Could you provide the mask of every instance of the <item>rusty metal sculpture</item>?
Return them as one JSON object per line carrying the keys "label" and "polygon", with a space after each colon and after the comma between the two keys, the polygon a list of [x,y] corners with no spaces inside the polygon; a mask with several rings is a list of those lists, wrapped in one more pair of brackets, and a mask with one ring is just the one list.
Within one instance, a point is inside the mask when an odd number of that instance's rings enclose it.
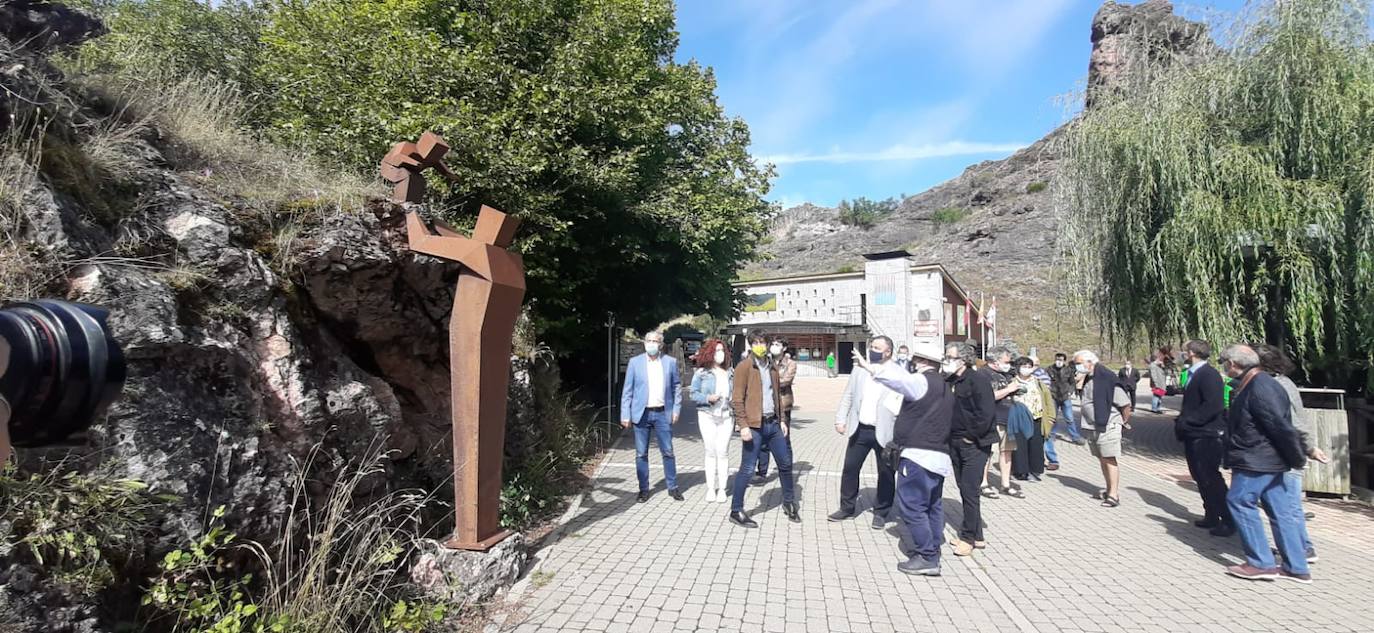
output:
{"label": "rusty metal sculpture", "polygon": [[[525,290],[525,277],[521,256],[508,250],[520,221],[483,204],[471,238],[436,220],[430,227],[414,210],[407,211],[406,226],[411,250],[460,263],[463,269],[458,280],[450,322],[450,345],[455,504],[455,535],[446,544],[451,548],[484,551],[511,534],[499,527],[499,514],[507,396],[512,338]],[[416,203],[421,201],[425,191],[423,170],[433,168],[451,179],[455,177],[441,162],[449,147],[440,136],[427,131],[417,143],[398,142],[381,161],[381,177],[394,185],[393,202]]]}

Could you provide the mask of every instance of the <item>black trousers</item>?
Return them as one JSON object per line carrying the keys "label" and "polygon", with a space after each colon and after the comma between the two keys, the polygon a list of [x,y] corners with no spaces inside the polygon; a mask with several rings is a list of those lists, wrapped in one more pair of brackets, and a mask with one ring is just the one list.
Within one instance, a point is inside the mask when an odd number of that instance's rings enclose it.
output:
{"label": "black trousers", "polygon": [[1029,474],[1043,475],[1045,461],[1044,448],[1045,440],[1040,421],[1036,420],[1032,424],[1032,434],[1030,438],[1016,437],[1017,449],[1013,456],[1012,465],[1012,471],[1014,478],[1026,479]]}
{"label": "black trousers", "polygon": [[955,437],[951,442],[951,456],[962,502],[962,522],[959,534],[961,540],[972,542],[984,540],[983,527],[981,516],[981,497],[980,490],[984,472],[991,454],[991,448],[968,443]]}
{"label": "black trousers", "polygon": [[892,464],[883,457],[883,448],[876,437],[876,429],[872,426],[860,424],[855,432],[849,439],[842,472],[840,509],[847,512],[854,512],[859,488],[859,475],[866,458],[871,452],[876,459],[878,472],[877,493],[874,510],[877,515],[887,516],[893,504],[895,492],[895,471]]}
{"label": "black trousers", "polygon": [[1207,519],[1220,519],[1233,522],[1227,502],[1228,488],[1220,471],[1225,449],[1222,437],[1210,437],[1184,440],[1185,455],[1191,476],[1198,486]]}

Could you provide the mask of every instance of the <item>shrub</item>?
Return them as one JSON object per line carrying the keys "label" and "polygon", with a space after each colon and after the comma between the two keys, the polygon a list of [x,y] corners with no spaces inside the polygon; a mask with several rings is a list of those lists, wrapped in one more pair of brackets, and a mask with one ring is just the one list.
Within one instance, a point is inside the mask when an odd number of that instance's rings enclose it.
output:
{"label": "shrub", "polygon": [[940,224],[952,224],[957,223],[967,218],[971,214],[967,209],[958,207],[945,207],[934,212],[931,216],[931,221]]}
{"label": "shrub", "polygon": [[841,201],[838,208],[841,223],[847,225],[866,229],[870,228],[884,217],[896,210],[898,203],[897,199],[890,198],[879,201],[871,200],[864,197],[859,197],[852,201]]}
{"label": "shrub", "polygon": [[344,467],[318,506],[312,502],[306,486],[313,486],[312,457],[301,468],[294,483],[294,504],[281,533],[270,546],[240,539],[223,524],[224,508],[216,509],[206,533],[192,546],[167,553],[143,601],[151,620],[166,622],[173,632],[258,633],[385,633],[426,630],[444,618],[451,605],[415,600],[407,593],[404,569],[418,537],[418,515],[429,498],[417,491],[392,492],[368,503],[360,493],[361,485],[384,472],[382,454],[374,452],[358,467]]}
{"label": "shrub", "polygon": [[1028,184],[1025,191],[1029,194],[1037,193],[1045,191],[1048,187],[1048,183],[1043,181],[1036,181]]}
{"label": "shrub", "polygon": [[532,362],[529,377],[533,400],[529,416],[532,424],[517,426],[508,425],[501,500],[501,520],[504,528],[523,529],[533,526],[550,517],[558,508],[564,497],[576,491],[582,483],[578,476],[587,459],[607,443],[618,429],[601,420],[599,414],[572,393],[562,391],[557,372],[547,358]]}
{"label": "shrub", "polygon": [[139,557],[152,527],[155,513],[165,500],[150,494],[142,482],[110,476],[109,469],[82,475],[61,463],[44,473],[20,477],[12,465],[0,469],[0,517],[11,525],[8,530],[0,531],[0,551],[11,550],[47,571],[53,579],[82,594],[91,595],[116,584],[125,566]]}

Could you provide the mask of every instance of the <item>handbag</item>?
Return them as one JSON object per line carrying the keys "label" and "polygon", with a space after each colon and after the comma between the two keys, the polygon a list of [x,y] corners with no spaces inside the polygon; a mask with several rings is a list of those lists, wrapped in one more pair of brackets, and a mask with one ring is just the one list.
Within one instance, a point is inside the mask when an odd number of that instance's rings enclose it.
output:
{"label": "handbag", "polygon": [[1156,397],[1162,397],[1166,395],[1165,389],[1156,387],[1151,389],[1152,394]]}

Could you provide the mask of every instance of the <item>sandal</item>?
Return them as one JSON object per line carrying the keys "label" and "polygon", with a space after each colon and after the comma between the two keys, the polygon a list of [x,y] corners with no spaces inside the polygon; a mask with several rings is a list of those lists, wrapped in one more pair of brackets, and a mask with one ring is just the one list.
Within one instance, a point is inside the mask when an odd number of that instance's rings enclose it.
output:
{"label": "sandal", "polygon": [[1024,499],[1025,497],[1023,490],[1019,487],[1010,487],[1001,489],[1001,494],[1005,496],[1020,499]]}
{"label": "sandal", "polygon": [[994,487],[990,485],[982,487],[981,492],[982,496],[992,499],[996,499],[999,498],[998,490]]}
{"label": "sandal", "polygon": [[1120,503],[1118,498],[1107,496],[1102,500],[1101,506],[1111,508],[1118,507]]}
{"label": "sandal", "polygon": [[1102,489],[1093,497],[1096,499],[1100,499],[1105,500],[1108,491],[1106,489]]}

